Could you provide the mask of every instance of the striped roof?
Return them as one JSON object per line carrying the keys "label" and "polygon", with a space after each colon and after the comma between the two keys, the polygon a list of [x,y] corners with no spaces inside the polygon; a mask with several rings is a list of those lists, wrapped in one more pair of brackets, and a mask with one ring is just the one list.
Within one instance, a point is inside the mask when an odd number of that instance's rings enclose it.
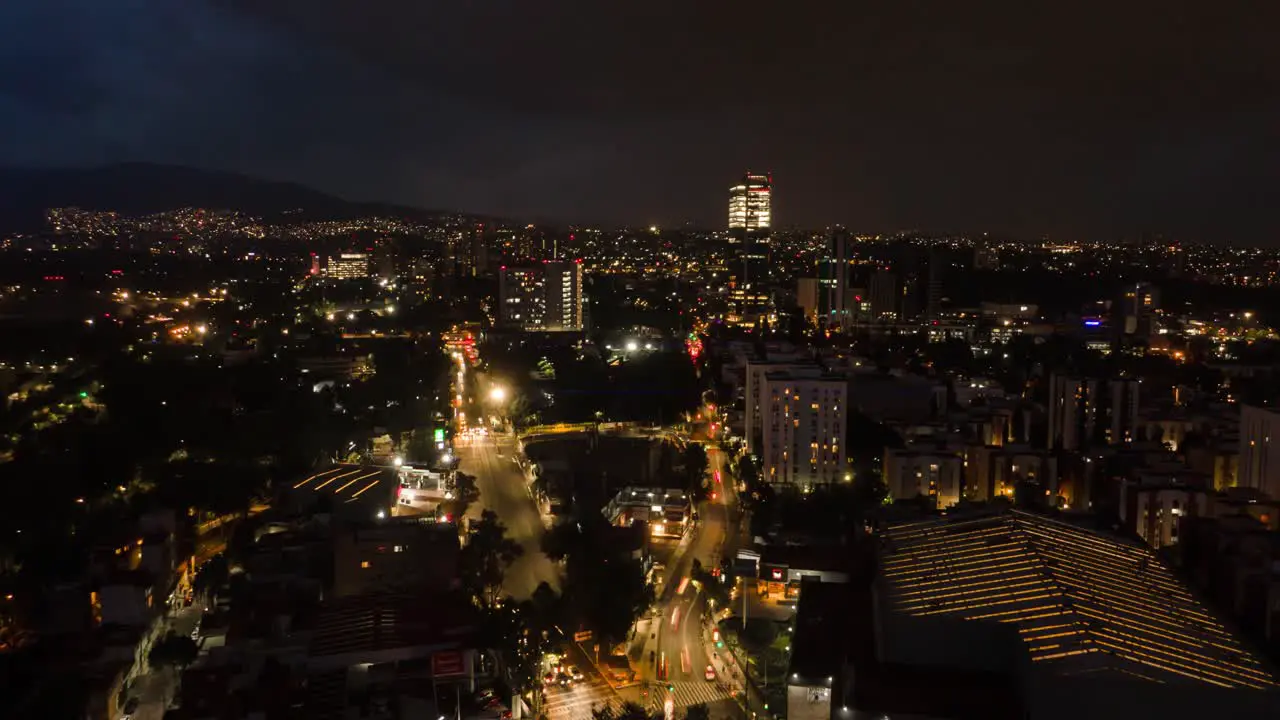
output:
{"label": "striped roof", "polygon": [[1159,682],[1196,681],[1228,688],[1273,688],[1278,678],[1204,605],[1196,599],[1147,546],[1064,522],[1017,511],[1003,513],[939,518],[891,525],[882,533],[882,575],[891,609],[905,614],[1017,623],[1032,660],[1057,665],[1052,670],[1068,674],[1112,671]]}

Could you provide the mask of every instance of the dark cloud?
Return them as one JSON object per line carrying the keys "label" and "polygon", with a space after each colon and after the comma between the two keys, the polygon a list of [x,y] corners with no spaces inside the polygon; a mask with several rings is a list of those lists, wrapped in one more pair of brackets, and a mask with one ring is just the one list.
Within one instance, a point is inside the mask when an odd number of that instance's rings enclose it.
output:
{"label": "dark cloud", "polygon": [[948,228],[1107,237],[1148,229],[1201,238],[1270,241],[1279,229],[1274,216],[1280,99],[1280,45],[1271,38],[1280,10],[1267,3],[1115,2],[779,2],[708,0],[689,2],[334,0],[11,0],[0,7],[0,41],[6,44],[0,83],[0,115],[14,125],[0,140],[0,161],[61,162],[143,159],[220,167],[297,180],[345,195],[512,214],[598,221],[720,224],[728,182],[747,167],[774,170],[779,220],[801,224],[840,222],[867,229]]}

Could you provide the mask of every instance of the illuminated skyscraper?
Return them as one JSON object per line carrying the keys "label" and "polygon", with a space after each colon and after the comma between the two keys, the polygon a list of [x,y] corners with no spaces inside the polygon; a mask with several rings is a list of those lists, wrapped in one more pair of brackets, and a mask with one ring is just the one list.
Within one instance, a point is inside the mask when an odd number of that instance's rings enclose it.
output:
{"label": "illuminated skyscraper", "polygon": [[741,182],[730,189],[728,220],[728,229],[739,231],[746,235],[767,233],[771,226],[771,203],[772,181],[770,174],[759,175],[748,172],[743,178]]}
{"label": "illuminated skyscraper", "polygon": [[326,270],[327,277],[334,280],[353,280],[366,279],[370,277],[371,260],[368,254],[362,253],[343,253],[335,257],[329,258]]}

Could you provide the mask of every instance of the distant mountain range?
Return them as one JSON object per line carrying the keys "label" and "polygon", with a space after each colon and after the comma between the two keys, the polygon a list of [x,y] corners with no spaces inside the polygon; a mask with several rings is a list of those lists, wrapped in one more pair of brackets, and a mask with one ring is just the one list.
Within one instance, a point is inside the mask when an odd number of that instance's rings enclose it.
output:
{"label": "distant mountain range", "polygon": [[76,206],[87,210],[116,211],[124,215],[142,215],[187,207],[237,210],[271,220],[278,220],[288,211],[293,219],[339,219],[375,215],[425,219],[442,214],[434,211],[384,204],[347,201],[298,184],[269,181],[238,174],[185,167],[137,163],[126,163],[96,168],[52,169],[0,168],[0,232],[27,232],[42,229],[46,208]]}

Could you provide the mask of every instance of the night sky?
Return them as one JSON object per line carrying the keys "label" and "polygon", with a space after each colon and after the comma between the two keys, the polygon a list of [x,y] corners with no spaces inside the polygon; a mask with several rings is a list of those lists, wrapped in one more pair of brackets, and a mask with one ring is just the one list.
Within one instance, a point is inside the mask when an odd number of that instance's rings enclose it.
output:
{"label": "night sky", "polygon": [[0,4],[0,164],[58,165],[140,160],[231,170],[307,184],[345,197],[567,221],[722,227],[728,186],[747,168],[775,173],[775,216],[782,226],[839,223],[870,231],[907,229],[987,231],[1071,239],[1110,239],[1149,230],[1177,238],[1280,244],[1280,40],[1280,4],[1263,0],[1206,2],[1128,0],[1045,2],[862,0],[647,0],[3,0]]}

